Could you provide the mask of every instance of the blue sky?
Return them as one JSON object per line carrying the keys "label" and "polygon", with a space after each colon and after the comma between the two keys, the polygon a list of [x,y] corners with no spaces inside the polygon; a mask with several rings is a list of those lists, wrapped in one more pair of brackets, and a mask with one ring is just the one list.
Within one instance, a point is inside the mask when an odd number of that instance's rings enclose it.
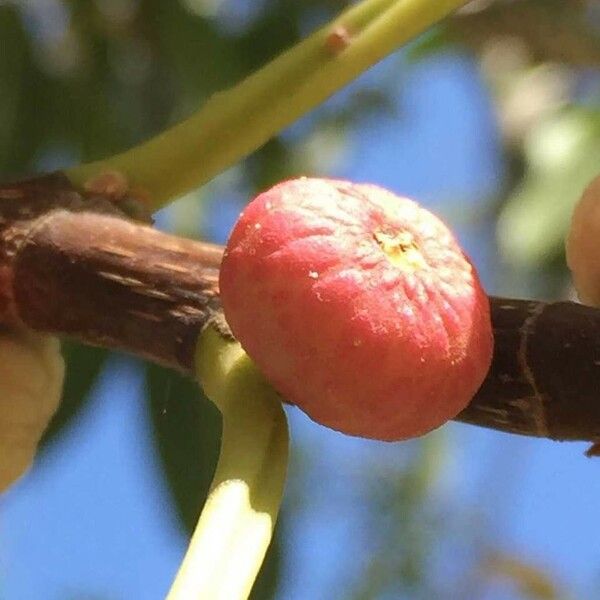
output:
{"label": "blue sky", "polygon": [[[169,508],[167,491],[151,443],[139,372],[132,361],[114,361],[103,376],[81,418],[37,463],[33,472],[0,500],[0,599],[5,600],[47,600],[75,598],[152,600],[164,597],[186,544]],[[490,101],[478,77],[475,65],[464,57],[446,55],[410,68],[396,56],[390,58],[344,92],[349,95],[361,85],[372,85],[382,76],[397,80],[396,109],[392,115],[370,119],[350,134],[344,160],[333,168],[331,175],[378,183],[418,199],[444,216],[457,230],[492,294],[497,284],[493,224],[481,218],[481,210],[496,190],[503,168]],[[442,432],[448,445],[438,497],[481,509],[500,546],[519,553],[554,572],[580,598],[592,598],[593,585],[600,582],[597,505],[600,494],[600,461],[584,459],[585,444],[561,444],[507,435],[452,423]],[[286,570],[280,598],[296,600],[342,597],[367,535],[365,509],[354,490],[356,471],[365,460],[403,461],[411,445],[390,445],[348,438],[316,426],[297,411],[290,411],[294,452],[311,452],[319,458],[303,480],[314,484],[288,526]],[[220,209],[215,201],[207,210],[213,219],[211,234],[223,240],[239,208],[234,202]]]}

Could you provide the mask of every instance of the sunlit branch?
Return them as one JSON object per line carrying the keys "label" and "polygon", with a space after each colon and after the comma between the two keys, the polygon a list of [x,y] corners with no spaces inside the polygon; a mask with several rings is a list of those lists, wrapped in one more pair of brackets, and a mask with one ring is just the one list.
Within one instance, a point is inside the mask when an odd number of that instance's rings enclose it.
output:
{"label": "sunlit branch", "polygon": [[232,88],[216,94],[202,107],[186,120],[142,144],[115,156],[69,169],[66,174],[75,185],[80,186],[109,170],[115,170],[124,175],[133,189],[139,191],[153,210],[204,183],[268,141],[271,137],[320,104],[363,72],[467,2],[467,0],[364,0],[349,8],[331,22]]}

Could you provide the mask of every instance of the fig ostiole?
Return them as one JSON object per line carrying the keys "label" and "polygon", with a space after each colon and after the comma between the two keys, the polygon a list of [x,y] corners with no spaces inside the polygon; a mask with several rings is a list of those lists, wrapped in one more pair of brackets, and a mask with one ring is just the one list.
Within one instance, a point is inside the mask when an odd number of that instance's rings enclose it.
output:
{"label": "fig ostiole", "polygon": [[286,401],[299,407],[318,423],[350,435],[392,441],[416,437],[433,430],[458,414],[474,396],[489,369],[493,347],[489,302],[475,270],[444,222],[411,200],[396,195],[378,186],[336,180],[301,178],[281,183],[255,198],[243,211],[230,236],[221,268],[220,289],[225,316],[233,332],[251,358]]}

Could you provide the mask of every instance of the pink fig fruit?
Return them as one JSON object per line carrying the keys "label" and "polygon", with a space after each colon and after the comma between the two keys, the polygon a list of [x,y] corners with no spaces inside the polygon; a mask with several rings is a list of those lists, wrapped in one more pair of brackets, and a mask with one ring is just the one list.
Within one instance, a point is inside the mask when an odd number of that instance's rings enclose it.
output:
{"label": "pink fig fruit", "polygon": [[220,288],[225,317],[244,349],[287,402],[297,405],[316,422],[351,435],[390,441],[415,437],[435,429],[458,414],[467,405],[483,381],[491,361],[493,342],[488,301],[475,270],[446,226],[438,218],[414,202],[373,185],[332,180],[303,178],[284,182],[257,196],[244,210],[231,234],[221,267]]}

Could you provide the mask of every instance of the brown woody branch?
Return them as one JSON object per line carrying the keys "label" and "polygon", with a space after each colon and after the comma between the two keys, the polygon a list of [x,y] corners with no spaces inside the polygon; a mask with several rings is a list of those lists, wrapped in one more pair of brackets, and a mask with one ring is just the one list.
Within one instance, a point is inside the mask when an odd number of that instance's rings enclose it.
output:
{"label": "brown woody branch", "polygon": [[[219,246],[182,239],[126,219],[118,206],[108,200],[85,196],[77,192],[61,176],[51,176],[27,183],[0,186],[0,321],[9,324],[24,324],[35,329],[72,337],[89,344],[126,351],[184,372],[190,372],[198,333],[209,320],[221,317],[218,293],[218,270],[223,249]],[[496,353],[486,380],[468,408],[459,415],[457,420],[514,433],[563,440],[600,441],[600,310],[568,302],[557,303],[491,298]]]}
{"label": "brown woody branch", "polygon": [[171,236],[128,219],[116,203],[101,198],[86,196],[72,189],[68,181],[60,175],[53,175],[23,183],[0,186],[0,321],[9,324],[22,323],[34,329],[70,336],[89,344],[127,351],[157,363],[186,371],[190,371],[195,344],[200,330],[219,310],[217,283],[222,251],[220,247]]}

